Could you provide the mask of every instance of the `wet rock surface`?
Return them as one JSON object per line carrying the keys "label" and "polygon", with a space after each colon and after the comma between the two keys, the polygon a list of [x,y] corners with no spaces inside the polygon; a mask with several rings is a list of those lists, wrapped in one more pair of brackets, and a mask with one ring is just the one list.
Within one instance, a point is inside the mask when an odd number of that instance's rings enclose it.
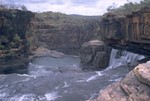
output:
{"label": "wet rock surface", "polygon": [[26,73],[27,73],[27,67],[29,62],[28,58],[22,58],[20,59],[16,59],[8,60],[6,63],[6,61],[2,64],[0,64],[0,73],[3,74],[19,73],[21,74]]}
{"label": "wet rock surface", "polygon": [[150,101],[150,83],[149,85],[150,79],[150,71],[149,73],[150,69],[150,64],[148,61],[147,63],[138,65],[135,69],[128,74],[124,79],[119,82],[115,83],[100,91],[100,94],[98,98],[94,100],[86,100],[89,101]]}

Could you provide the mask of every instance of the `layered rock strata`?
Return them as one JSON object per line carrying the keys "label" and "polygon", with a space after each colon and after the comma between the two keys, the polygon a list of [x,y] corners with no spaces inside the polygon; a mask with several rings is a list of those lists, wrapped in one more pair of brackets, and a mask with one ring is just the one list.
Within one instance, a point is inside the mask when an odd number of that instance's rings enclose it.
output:
{"label": "layered rock strata", "polygon": [[122,80],[119,82],[115,83],[100,91],[100,94],[98,98],[94,100],[86,100],[89,101],[150,101],[150,61],[146,62],[148,63],[140,64],[132,71]]}
{"label": "layered rock strata", "polygon": [[78,55],[80,48],[83,43],[95,38],[99,36],[100,29],[99,24],[100,20],[100,17],[95,17],[97,18],[91,17],[78,16],[72,15],[67,15],[59,13],[47,12],[43,13],[37,13],[34,18],[31,22],[32,26],[32,33],[34,33],[36,39],[35,40],[35,45],[38,47],[42,47],[46,48],[50,50],[54,50],[62,52],[68,54]]}
{"label": "layered rock strata", "polygon": [[126,50],[138,53],[139,54],[145,54],[150,55],[149,50],[150,52],[150,8],[144,8],[140,10],[127,15],[122,17],[119,17],[111,13],[106,14],[106,17],[104,17],[101,23],[102,35],[103,33],[106,40],[105,42],[110,45],[114,47],[126,49]]}
{"label": "layered rock strata", "polygon": [[13,10],[7,9],[2,9],[4,10],[0,10],[0,73],[4,73],[21,72],[26,68],[28,63],[29,49],[29,43],[30,45],[28,38],[30,35],[31,34],[27,32],[29,27],[29,24],[31,19],[34,15],[34,14],[28,11],[15,10],[14,8]]}
{"label": "layered rock strata", "polygon": [[98,68],[100,69],[105,68],[107,67],[109,62],[110,50],[104,43],[104,42],[97,40],[92,40],[83,44],[80,50],[80,54],[81,64],[82,69],[98,69]]}

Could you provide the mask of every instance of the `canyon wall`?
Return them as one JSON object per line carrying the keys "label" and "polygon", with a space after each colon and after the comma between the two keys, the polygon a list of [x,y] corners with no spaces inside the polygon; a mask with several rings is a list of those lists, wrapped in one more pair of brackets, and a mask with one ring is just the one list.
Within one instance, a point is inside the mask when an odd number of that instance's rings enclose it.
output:
{"label": "canyon wall", "polygon": [[44,47],[49,49],[59,51],[68,54],[74,54],[78,55],[79,51],[80,48],[83,43],[92,40],[90,39],[94,39],[99,38],[100,28],[99,26],[100,22],[100,17],[90,17],[75,15],[67,15],[59,13],[47,12],[43,12],[45,13],[37,13],[31,22],[32,27],[31,27],[33,35],[35,35],[36,39],[34,37],[33,43],[35,43],[33,49],[37,47]]}
{"label": "canyon wall", "polygon": [[[104,17],[101,23],[101,27],[103,35],[105,39],[105,42],[109,45],[116,48],[124,49],[141,54],[150,55],[150,8],[144,8],[140,10],[127,15],[123,17],[119,17],[111,13],[106,14],[106,17]],[[150,61],[147,62],[139,65],[135,67],[132,71],[127,74],[125,78],[120,81],[113,84],[101,90],[99,96],[95,99],[86,101],[150,101]]]}
{"label": "canyon wall", "polygon": [[[67,15],[59,13],[48,12],[38,13],[33,13],[28,11],[12,10],[1,10],[0,13],[0,61],[1,67],[15,65],[15,63],[23,63],[18,61],[25,59],[24,61],[26,61],[29,54],[30,53],[35,50],[39,47],[43,47],[52,50],[60,51],[67,54],[74,54],[79,55],[79,52],[82,45],[84,43],[94,39],[104,40],[106,44],[114,47],[121,48],[134,52],[141,54],[146,54],[150,55],[149,50],[150,52],[150,8],[144,8],[140,10],[127,15],[123,17],[119,17],[109,13],[101,20],[101,17],[93,17],[95,16],[90,17],[75,15]],[[7,63],[11,63],[10,65]]]}
{"label": "canyon wall", "polygon": [[34,14],[28,11],[24,12],[26,11],[15,10],[3,9],[4,10],[0,10],[0,72],[3,73],[9,73],[15,71],[23,69],[21,68],[26,68],[28,62],[29,48],[28,37],[30,33],[27,33],[28,27],[29,27],[29,23],[31,19],[34,15]]}
{"label": "canyon wall", "polygon": [[63,52],[69,54],[78,54],[82,44],[91,40],[95,39],[104,40],[106,44],[116,48],[120,48],[133,52],[140,54],[143,54],[150,55],[149,50],[150,52],[150,8],[144,8],[140,10],[124,16],[118,16],[111,13],[105,14],[106,16],[101,19],[101,17],[89,17],[74,15],[67,15],[59,13],[48,12],[40,13],[36,13],[35,17],[32,20],[30,24],[31,24],[31,33],[33,33],[33,41],[30,43],[35,43],[32,48],[33,50],[40,46],[47,48],[51,50],[55,50]]}
{"label": "canyon wall", "polygon": [[150,52],[150,8],[144,8],[140,10],[127,15],[123,17],[119,17],[114,15],[110,13],[106,14],[106,17],[104,17],[101,23],[102,33],[106,40],[104,41],[108,44],[115,47],[123,48],[127,50],[135,52],[141,54],[146,54],[150,55],[149,50]]}

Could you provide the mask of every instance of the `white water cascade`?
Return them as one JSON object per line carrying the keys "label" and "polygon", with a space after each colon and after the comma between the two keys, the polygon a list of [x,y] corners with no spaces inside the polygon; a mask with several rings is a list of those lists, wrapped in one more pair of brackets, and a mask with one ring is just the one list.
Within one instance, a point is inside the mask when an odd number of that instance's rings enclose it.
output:
{"label": "white water cascade", "polygon": [[126,66],[136,62],[139,60],[146,58],[142,55],[137,54],[126,51],[119,50],[115,49],[112,49],[110,58],[109,65],[108,69],[109,69],[121,66]]}

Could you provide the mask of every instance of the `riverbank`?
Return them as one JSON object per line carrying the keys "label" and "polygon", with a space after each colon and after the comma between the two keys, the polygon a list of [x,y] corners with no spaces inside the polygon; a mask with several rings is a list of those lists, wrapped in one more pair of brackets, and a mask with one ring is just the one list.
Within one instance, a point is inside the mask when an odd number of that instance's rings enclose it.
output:
{"label": "riverbank", "polygon": [[99,97],[98,97],[94,100],[86,100],[89,101],[150,101],[150,61],[149,61],[146,63],[140,64],[136,67],[128,74],[127,75],[125,78],[120,81],[113,84],[100,91],[100,93]]}

